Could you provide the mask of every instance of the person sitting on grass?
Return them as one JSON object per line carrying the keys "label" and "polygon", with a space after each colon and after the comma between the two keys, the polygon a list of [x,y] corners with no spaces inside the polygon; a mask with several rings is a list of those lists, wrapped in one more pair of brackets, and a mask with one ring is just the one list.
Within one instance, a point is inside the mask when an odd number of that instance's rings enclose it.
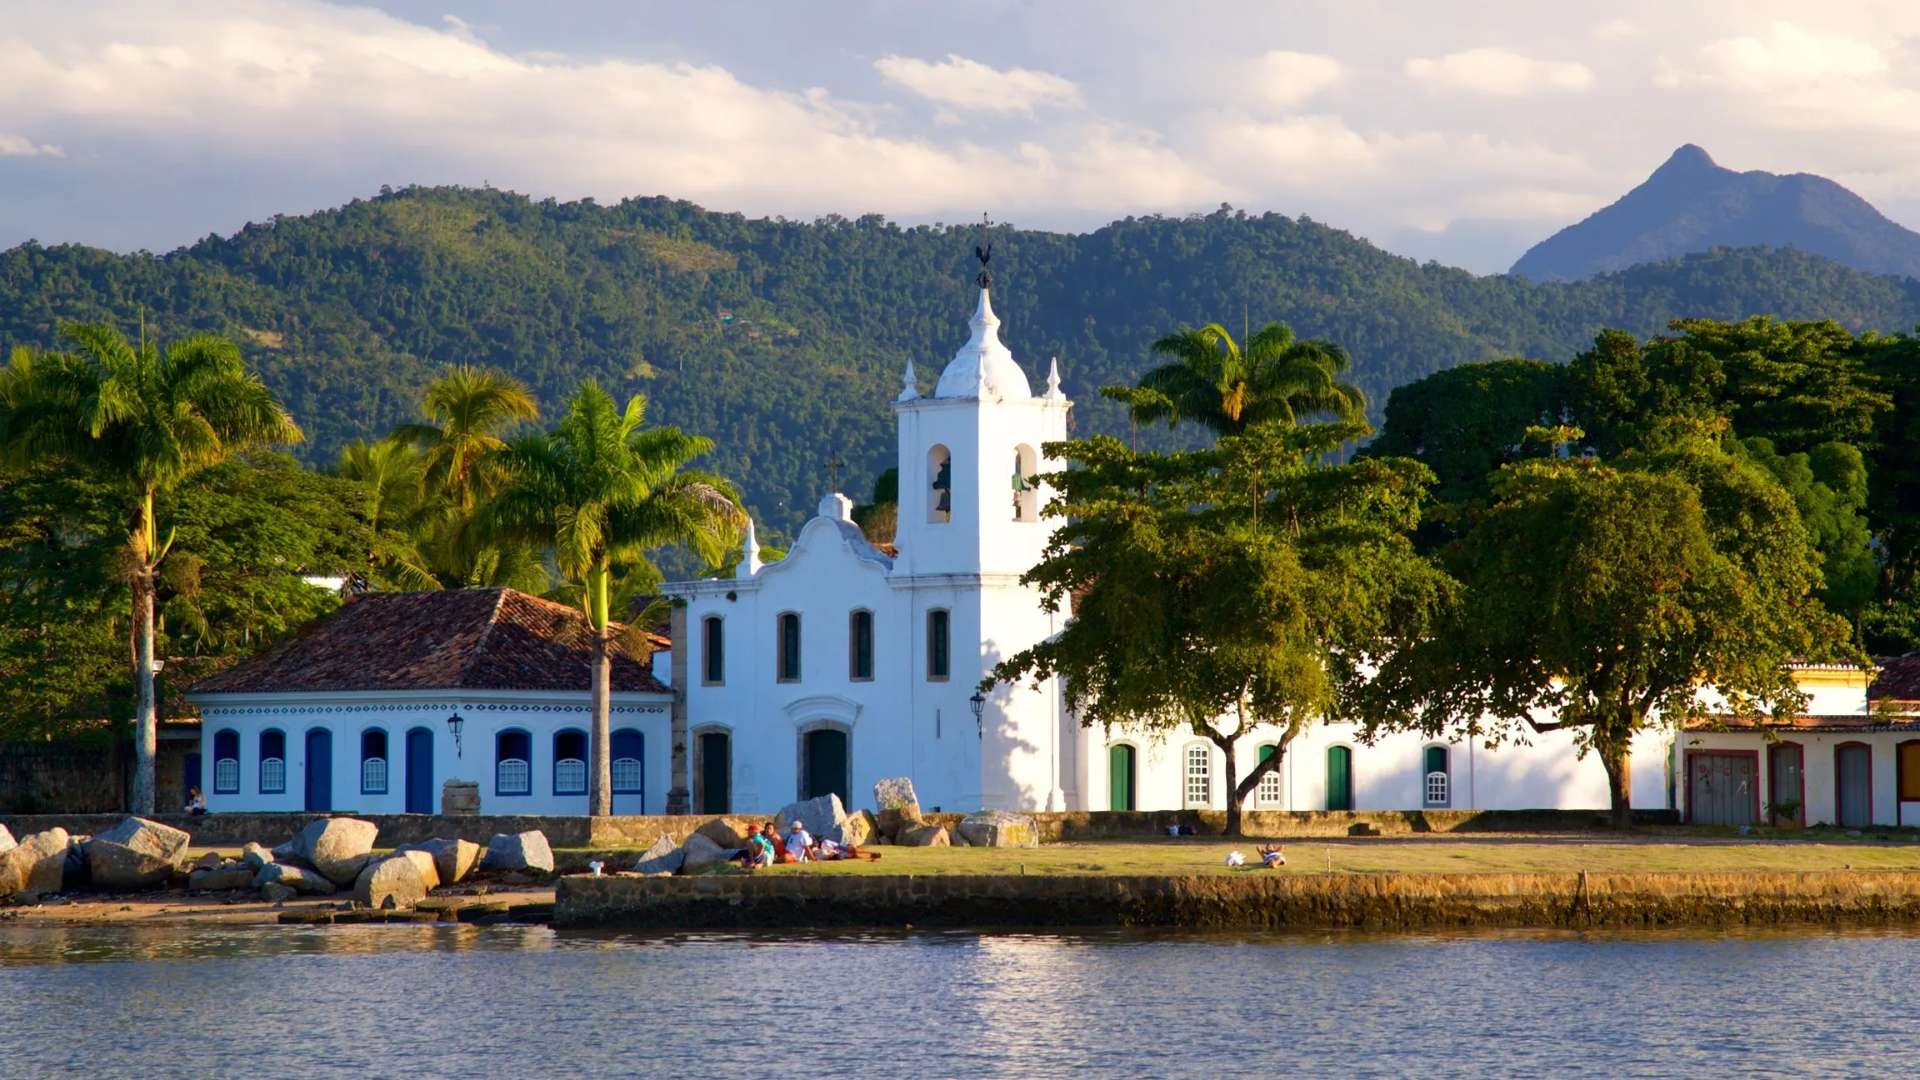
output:
{"label": "person sitting on grass", "polygon": [[189,788],[185,809],[188,814],[194,816],[200,816],[207,814],[207,807],[205,798],[198,786],[194,786]]}
{"label": "person sitting on grass", "polygon": [[1281,846],[1276,843],[1263,846],[1257,850],[1263,861],[1265,868],[1274,869],[1286,865],[1287,861]]}
{"label": "person sitting on grass", "polygon": [[878,860],[881,856],[876,852],[863,852],[854,844],[844,844],[824,836],[817,843],[817,858],[823,861],[850,859],[864,859]]}
{"label": "person sitting on grass", "polygon": [[800,821],[796,820],[791,823],[789,832],[785,839],[786,852],[791,862],[804,862],[813,860],[813,852],[814,840]]}
{"label": "person sitting on grass", "polygon": [[768,862],[767,857],[771,852],[771,847],[764,847],[759,824],[748,824],[744,847],[733,857],[744,869],[751,870]]}

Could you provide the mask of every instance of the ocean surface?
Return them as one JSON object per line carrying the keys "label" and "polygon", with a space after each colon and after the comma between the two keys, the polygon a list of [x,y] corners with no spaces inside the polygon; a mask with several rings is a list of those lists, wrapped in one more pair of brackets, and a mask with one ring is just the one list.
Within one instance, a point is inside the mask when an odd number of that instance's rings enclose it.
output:
{"label": "ocean surface", "polygon": [[1334,1077],[1920,1077],[1920,937],[1910,933],[1313,935],[1167,932],[595,935],[449,925],[444,927],[64,928],[0,926],[0,1077],[284,1078],[381,1077]]}

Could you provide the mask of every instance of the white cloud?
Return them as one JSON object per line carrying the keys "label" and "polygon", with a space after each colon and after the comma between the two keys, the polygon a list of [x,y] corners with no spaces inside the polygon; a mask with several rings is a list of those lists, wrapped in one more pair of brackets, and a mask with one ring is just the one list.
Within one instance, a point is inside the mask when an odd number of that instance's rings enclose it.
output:
{"label": "white cloud", "polygon": [[1577,92],[1591,89],[1596,81],[1592,71],[1580,63],[1539,61],[1506,48],[1484,47],[1448,54],[1437,60],[1421,58],[1409,59],[1404,66],[1405,74],[1435,91],[1449,91],[1492,96],[1530,96],[1544,92]]}
{"label": "white cloud", "polygon": [[964,57],[950,54],[941,64],[903,56],[886,56],[873,65],[889,81],[938,104],[955,109],[984,112],[1032,114],[1037,106],[1079,104],[1081,92],[1073,82],[1050,73],[1017,68],[1003,71]]}
{"label": "white cloud", "polygon": [[1806,31],[1789,21],[1774,22],[1763,37],[1746,36],[1715,41],[1701,48],[1705,78],[1746,89],[1768,89],[1784,81],[1805,82],[1841,81],[1853,82],[1883,74],[1889,67],[1879,48],[1871,43],[1841,35]]}
{"label": "white cloud", "polygon": [[1590,36],[1596,39],[1606,41],[1629,39],[1640,36],[1642,31],[1634,22],[1620,18],[1615,18],[1596,25],[1589,31]]}
{"label": "white cloud", "polygon": [[35,144],[32,140],[20,135],[0,132],[0,157],[17,156],[34,156],[45,155],[55,157],[65,157],[62,147],[46,144]]}
{"label": "white cloud", "polygon": [[1252,61],[1244,81],[1251,96],[1263,105],[1285,108],[1301,104],[1341,81],[1345,73],[1342,64],[1333,56],[1276,50],[1265,54]]}

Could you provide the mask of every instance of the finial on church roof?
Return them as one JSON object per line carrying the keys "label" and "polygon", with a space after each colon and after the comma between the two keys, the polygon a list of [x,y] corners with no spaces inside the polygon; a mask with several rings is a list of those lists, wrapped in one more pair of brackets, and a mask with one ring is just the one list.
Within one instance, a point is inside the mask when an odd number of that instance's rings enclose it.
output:
{"label": "finial on church roof", "polygon": [[987,215],[983,212],[981,244],[976,246],[975,255],[981,265],[981,270],[976,279],[978,286],[984,290],[992,286],[992,277],[988,267],[991,256],[992,246],[989,240],[991,223]]}
{"label": "finial on church roof", "polygon": [[901,401],[917,400],[920,396],[917,386],[917,380],[913,363],[909,357],[904,371],[902,389],[896,400]]}
{"label": "finial on church roof", "polygon": [[736,569],[736,579],[745,579],[753,577],[762,566],[760,551],[753,522],[750,516],[747,521],[742,547],[743,558]]}
{"label": "finial on church roof", "polygon": [[1046,400],[1060,400],[1065,397],[1061,389],[1057,357],[1050,359],[1050,365],[1047,382],[1047,388],[1044,396]]}

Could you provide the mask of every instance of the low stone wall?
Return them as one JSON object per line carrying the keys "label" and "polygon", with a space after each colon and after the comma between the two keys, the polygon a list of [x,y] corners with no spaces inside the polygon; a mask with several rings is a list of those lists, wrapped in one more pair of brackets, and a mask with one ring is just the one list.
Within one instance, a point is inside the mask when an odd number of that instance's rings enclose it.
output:
{"label": "low stone wall", "polygon": [[558,884],[553,925],[563,928],[779,928],[929,926],[1132,926],[1413,929],[1475,927],[1618,928],[1765,926],[1799,924],[1920,925],[1920,873],[1602,874],[1496,874],[1458,875],[1269,873],[1255,872],[1181,876],[804,875],[681,877],[563,877]]}
{"label": "low stone wall", "polygon": [[[663,834],[680,844],[712,815],[588,817],[584,816],[402,815],[363,815],[379,827],[378,846],[385,847],[437,837],[455,837],[484,843],[492,834],[540,830],[553,846],[567,848],[645,848]],[[1283,812],[1249,812],[1242,827],[1249,837],[1321,837],[1431,833],[1574,831],[1605,827],[1596,811],[1541,811]],[[1034,817],[1042,842],[1163,837],[1170,826],[1191,825],[1199,835],[1217,835],[1225,828],[1223,811],[1036,813]],[[190,832],[195,846],[237,846],[253,840],[272,846],[293,837],[312,820],[331,815],[300,813],[238,813],[197,816],[158,814],[153,819]],[[112,827],[124,814],[0,814],[0,821],[18,837],[59,826],[74,834],[91,835]],[[1639,811],[1635,822],[1645,825],[1678,823],[1671,811]],[[927,814],[928,819],[952,828],[965,816],[957,813]]]}

